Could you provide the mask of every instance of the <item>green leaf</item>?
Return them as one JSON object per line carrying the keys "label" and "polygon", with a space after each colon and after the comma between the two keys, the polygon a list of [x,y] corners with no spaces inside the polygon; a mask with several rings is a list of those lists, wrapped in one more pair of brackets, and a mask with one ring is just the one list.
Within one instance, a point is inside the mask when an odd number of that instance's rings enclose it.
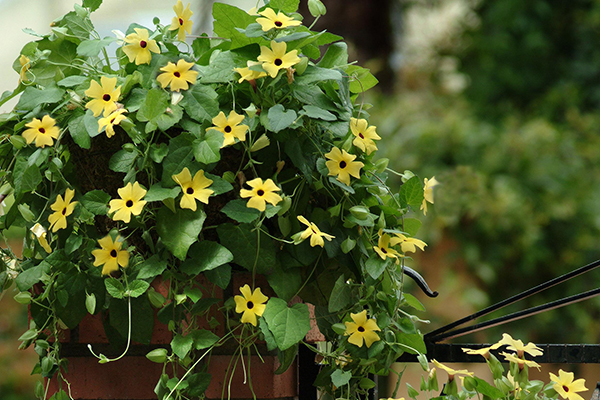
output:
{"label": "green leaf", "polygon": [[86,193],[82,198],[81,202],[84,207],[89,211],[95,215],[106,215],[109,209],[108,204],[111,198],[109,194],[101,190],[93,190]]}
{"label": "green leaf", "polygon": [[264,319],[261,318],[259,321],[259,327],[264,336],[264,339],[267,346],[267,350],[270,351],[277,349],[277,344],[274,338],[272,333],[269,329],[267,324]]}
{"label": "green leaf", "polygon": [[175,213],[163,206],[158,212],[156,223],[157,232],[163,243],[172,254],[181,260],[185,260],[189,247],[198,240],[198,236],[202,229],[207,214],[200,208],[195,211],[177,208]]}
{"label": "green leaf", "polygon": [[289,268],[285,270],[278,268],[275,272],[267,276],[269,284],[273,289],[279,298],[290,301],[293,297],[300,289],[303,283],[301,268]]}
{"label": "green leaf", "polygon": [[58,82],[57,83],[58,86],[67,87],[74,87],[80,85],[89,80],[90,79],[86,76],[74,75],[73,76],[69,76],[63,79]]}
{"label": "green leaf", "polygon": [[68,124],[68,129],[71,136],[76,144],[85,149],[89,149],[91,145],[91,138],[87,131],[86,126],[84,119],[84,115],[71,119]]}
{"label": "green leaf", "polygon": [[34,285],[39,282],[44,274],[50,274],[50,265],[46,263],[41,263],[31,268],[27,269],[19,274],[15,280],[18,289],[22,292],[29,290]]}
{"label": "green leaf", "polygon": [[302,85],[308,85],[313,84],[317,82],[329,80],[341,81],[343,77],[341,72],[333,69],[322,68],[314,66],[309,65],[304,73],[296,78],[295,84]]}
{"label": "green leaf", "polygon": [[310,316],[307,304],[298,303],[289,308],[285,300],[274,297],[272,297],[267,303],[263,316],[268,325],[270,331],[272,332],[279,349],[283,351],[294,345],[303,339],[310,330]]}
{"label": "green leaf", "polygon": [[77,55],[85,57],[96,57],[102,50],[104,48],[117,39],[113,37],[106,37],[103,39],[99,39],[85,40],[80,43],[77,48]]}
{"label": "green leaf", "polygon": [[426,310],[423,304],[414,296],[410,294],[405,292],[403,295],[408,305],[414,308],[419,311],[426,311]]}
{"label": "green leaf", "polygon": [[281,104],[277,104],[269,109],[268,115],[270,130],[274,132],[278,132],[292,125],[298,116],[294,110],[285,110]]}
{"label": "green leaf", "polygon": [[204,271],[211,270],[228,263],[233,260],[233,254],[225,247],[216,242],[204,240],[193,245],[189,252],[189,258],[181,266],[179,270],[189,275],[196,275]]}
{"label": "green leaf", "polygon": [[104,281],[107,292],[114,298],[118,299],[122,299],[124,297],[125,293],[125,289],[122,283],[118,280],[115,278],[109,277],[104,280]]}
{"label": "green leaf", "polygon": [[269,3],[269,7],[273,8],[273,9],[282,11],[286,13],[293,13],[297,11],[299,6],[300,0],[271,0]]}
{"label": "green leaf", "polygon": [[166,188],[162,187],[160,183],[158,183],[151,186],[148,191],[144,197],[144,200],[150,202],[158,201],[162,201],[169,198],[176,198],[181,191],[181,187],[177,186],[172,188]]}
{"label": "green leaf", "polygon": [[346,69],[346,73],[350,76],[350,91],[353,93],[361,93],[377,85],[378,81],[370,72],[368,69],[360,67],[355,65],[351,65]]}
{"label": "green leaf", "polygon": [[149,287],[150,286],[148,282],[141,280],[138,279],[133,281],[129,283],[128,291],[127,295],[134,298],[138,297],[145,293],[146,291]]}
{"label": "green leaf", "polygon": [[400,202],[403,207],[409,206],[417,210],[421,205],[424,198],[424,194],[423,187],[420,180],[417,176],[413,176],[401,186],[399,194],[399,198]]}
{"label": "green leaf", "polygon": [[[200,122],[209,121],[218,114],[219,110],[218,95],[214,89],[210,86],[199,84],[195,84],[188,90],[183,92],[183,99],[181,103],[189,116],[194,119]],[[228,73],[231,71],[224,71]]]}
{"label": "green leaf", "polygon": [[[408,352],[412,354],[422,353],[426,353],[426,347],[421,334],[417,333],[412,334],[402,333],[397,336],[397,342],[407,346],[401,346],[401,348]],[[416,350],[417,352],[413,351]]]}
{"label": "green leaf", "polygon": [[166,131],[180,121],[183,115],[183,109],[178,105],[170,105],[169,109],[165,113],[160,115],[152,121],[157,125],[160,130]]}
{"label": "green leaf", "polygon": [[352,378],[352,372],[350,371],[344,371],[340,369],[337,369],[331,374],[331,378],[332,382],[336,387],[340,387],[345,385],[349,383],[351,378]]}
{"label": "green leaf", "polygon": [[308,116],[309,118],[320,119],[327,121],[334,121],[338,118],[332,113],[319,107],[314,106],[310,105],[305,105],[302,110],[300,110],[299,114]]}
{"label": "green leaf", "polygon": [[22,175],[17,177],[15,173],[15,193],[20,194],[34,191],[41,182],[42,180],[42,176],[38,168],[35,164],[30,166],[24,171]]}
{"label": "green leaf", "polygon": [[38,89],[32,86],[28,86],[23,92],[15,108],[19,110],[31,110],[39,105],[47,103],[51,104],[61,101],[65,92],[64,90],[57,87],[47,87],[43,89]]}
{"label": "green leaf", "polygon": [[342,274],[336,281],[331,293],[328,305],[328,311],[331,313],[335,313],[341,310],[348,305],[352,301],[351,290],[351,286],[346,283],[346,279]]}
{"label": "green leaf", "polygon": [[344,66],[348,64],[348,57],[347,44],[343,42],[335,43],[329,46],[325,54],[317,64],[317,66],[324,68],[333,68],[339,66]]}
{"label": "green leaf", "polygon": [[193,345],[196,350],[206,349],[212,346],[219,341],[220,338],[214,333],[204,329],[200,330],[196,330],[191,333],[193,340]]}
{"label": "green leaf", "polygon": [[210,174],[211,173],[205,173],[205,177],[212,180],[213,182],[209,188],[214,191],[214,196],[229,192],[229,191],[233,190],[233,186],[227,181],[219,176]]}
{"label": "green leaf", "polygon": [[422,224],[421,221],[415,218],[405,218],[403,219],[402,228],[404,232],[406,232],[409,236],[414,237],[417,233]]}
{"label": "green leaf", "polygon": [[255,17],[251,16],[244,11],[236,7],[221,3],[215,3],[213,7],[214,29],[215,34],[219,36],[231,39],[231,48],[233,49],[245,46],[252,43],[256,43],[258,39],[253,38],[249,38],[244,34],[239,32],[236,28],[246,29],[248,25],[255,22]]}
{"label": "green leaf", "polygon": [[298,344],[283,351],[278,351],[277,356],[280,364],[274,374],[281,374],[288,370],[288,369],[296,359],[298,354]]}
{"label": "green leaf", "polygon": [[214,269],[205,271],[205,275],[209,281],[213,283],[219,287],[223,289],[227,288],[231,279],[231,273],[232,269],[229,264],[225,264],[218,267]]}
{"label": "green leaf", "polygon": [[227,203],[221,210],[221,212],[225,213],[228,217],[238,222],[243,223],[249,223],[255,221],[259,217],[261,213],[256,209],[247,207],[247,201],[240,199],[234,199]]}
{"label": "green leaf", "polygon": [[465,377],[465,379],[469,378],[475,389],[479,393],[492,399],[499,399],[505,397],[503,392],[497,388],[491,385],[487,382],[479,378],[475,377]]}
{"label": "green leaf", "polygon": [[260,248],[258,246],[258,240],[257,236],[260,231],[252,231],[252,227],[246,224],[234,225],[229,223],[218,226],[217,231],[221,244],[227,247],[234,255],[234,262],[252,272],[256,259],[256,273],[267,274],[272,272],[276,264],[276,247],[272,240],[265,235],[261,235]]}
{"label": "green leaf", "polygon": [[92,12],[98,9],[102,3],[104,1],[102,0],[83,0],[83,1],[82,5],[90,10],[90,12]]}
{"label": "green leaf", "polygon": [[385,270],[391,263],[391,259],[387,258],[385,260],[381,259],[378,255],[374,255],[367,260],[365,264],[365,268],[367,273],[374,279],[378,279]]}
{"label": "green leaf", "polygon": [[153,278],[160,275],[166,270],[167,266],[167,260],[162,260],[158,254],[155,254],[143,262],[140,267],[140,270],[137,276],[137,279],[148,279]]}
{"label": "green leaf", "polygon": [[224,140],[224,135],[219,131],[210,128],[203,139],[197,139],[193,141],[194,151],[194,156],[197,161],[206,165],[218,162],[221,158],[220,150]]}
{"label": "green leaf", "polygon": [[129,151],[123,149],[117,152],[110,158],[109,163],[109,168],[116,172],[128,173],[133,166],[138,154],[137,152]]}
{"label": "green leaf", "polygon": [[163,90],[156,88],[154,88],[149,90],[143,103],[137,113],[137,119],[143,122],[156,120],[160,116],[165,113],[168,106],[169,98],[168,93]]}
{"label": "green leaf", "polygon": [[181,359],[183,359],[187,356],[191,349],[194,341],[192,335],[184,336],[180,334],[176,334],[173,338],[171,342],[171,347],[174,354]]}
{"label": "green leaf", "polygon": [[[225,83],[233,81],[236,74],[233,68],[237,66],[237,62],[234,53],[227,51],[217,51],[212,54],[208,65],[198,67],[200,82],[204,84],[213,83]],[[214,115],[218,114],[218,110],[213,114]]]}
{"label": "green leaf", "polygon": [[174,185],[175,183],[171,176],[181,172],[184,167],[188,167],[193,158],[193,144],[194,136],[187,134],[180,134],[169,141],[169,153],[162,163],[163,165],[162,181],[163,185],[170,187]]}

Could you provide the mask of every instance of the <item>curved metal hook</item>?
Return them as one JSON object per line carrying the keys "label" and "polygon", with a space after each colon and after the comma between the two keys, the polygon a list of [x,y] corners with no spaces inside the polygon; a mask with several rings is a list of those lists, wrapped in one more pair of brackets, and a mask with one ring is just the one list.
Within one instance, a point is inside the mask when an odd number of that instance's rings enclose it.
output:
{"label": "curved metal hook", "polygon": [[413,279],[422,291],[428,296],[433,298],[438,296],[439,293],[436,291],[432,291],[423,277],[419,273],[412,269],[408,267],[404,266],[403,269],[404,274],[408,276]]}

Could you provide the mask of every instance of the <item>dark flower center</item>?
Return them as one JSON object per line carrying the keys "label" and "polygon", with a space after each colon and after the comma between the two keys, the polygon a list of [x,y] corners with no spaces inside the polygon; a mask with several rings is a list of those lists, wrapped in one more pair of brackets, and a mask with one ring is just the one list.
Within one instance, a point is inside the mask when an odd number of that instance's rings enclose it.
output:
{"label": "dark flower center", "polygon": [[131,200],[127,200],[126,205],[126,207],[130,207],[129,208],[133,206],[134,202]]}
{"label": "dark flower center", "polygon": [[357,328],[357,331],[362,333],[363,332],[365,331],[364,327],[360,326]]}
{"label": "dark flower center", "polygon": [[342,170],[343,169],[347,166],[347,163],[344,161],[340,161],[339,166]]}
{"label": "dark flower center", "polygon": [[274,60],[274,64],[277,66],[283,65],[281,64],[283,63],[281,59],[278,58]]}
{"label": "dark flower center", "polygon": [[226,133],[230,133],[232,130],[231,126],[227,125],[224,129],[224,130]]}
{"label": "dark flower center", "polygon": [[569,392],[569,387],[565,385],[562,386],[562,387],[565,392]]}
{"label": "dark flower center", "polygon": [[188,195],[192,195],[194,193],[194,189],[192,187],[188,187],[186,190],[186,192]]}
{"label": "dark flower center", "polygon": [[111,96],[108,94],[104,94],[102,98],[103,100],[107,102],[111,100]]}
{"label": "dark flower center", "polygon": [[280,21],[276,21],[274,22],[275,26],[280,27],[284,24]]}
{"label": "dark flower center", "polygon": [[184,23],[183,19],[181,18],[179,18],[179,21],[180,25],[183,25]]}
{"label": "dark flower center", "polygon": [[66,206],[64,209],[63,207],[62,214],[62,215],[66,215],[67,210]]}
{"label": "dark flower center", "polygon": [[253,302],[252,301],[248,301],[247,303],[247,307],[248,309],[252,309],[254,306]]}
{"label": "dark flower center", "polygon": [[362,139],[364,139],[365,138],[363,134],[361,133],[359,133],[359,137]]}
{"label": "dark flower center", "polygon": [[147,42],[142,40],[140,42],[140,47],[142,48],[146,48],[147,44]]}
{"label": "dark flower center", "polygon": [[381,248],[381,252],[385,254],[387,254],[387,250],[385,248]]}
{"label": "dark flower center", "polygon": [[42,127],[38,129],[41,134],[42,132],[42,134],[46,133],[46,130]]}
{"label": "dark flower center", "polygon": [[110,256],[114,258],[118,257],[117,256],[117,252],[116,249],[112,249],[110,252]]}
{"label": "dark flower center", "polygon": [[175,77],[179,78],[181,75],[178,71],[175,71],[174,74]]}
{"label": "dark flower center", "polygon": [[265,194],[264,190],[260,189],[255,193],[259,196],[263,196]]}
{"label": "dark flower center", "polygon": [[110,120],[110,124],[114,124],[114,122],[116,118],[117,117],[113,118]]}

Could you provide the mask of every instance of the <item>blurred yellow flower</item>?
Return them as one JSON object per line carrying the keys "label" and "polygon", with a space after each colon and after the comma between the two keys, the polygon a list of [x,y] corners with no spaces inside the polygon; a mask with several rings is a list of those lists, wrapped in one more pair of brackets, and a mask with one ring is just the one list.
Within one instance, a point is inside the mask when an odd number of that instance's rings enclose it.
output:
{"label": "blurred yellow flower", "polygon": [[363,340],[368,349],[373,343],[380,340],[379,335],[374,331],[381,331],[374,318],[368,319],[366,310],[364,310],[357,314],[351,313],[350,315],[353,322],[345,322],[346,328],[345,335],[350,337],[348,338],[348,342],[362,348]]}
{"label": "blurred yellow flower", "polygon": [[497,343],[500,345],[507,345],[508,350],[516,351],[518,357],[523,357],[525,352],[534,357],[542,355],[543,353],[542,349],[535,345],[534,343],[530,342],[525,346],[522,341],[513,339],[508,333],[504,333],[502,339]]}
{"label": "blurred yellow flower", "polygon": [[49,244],[47,240],[47,232],[45,228],[39,223],[37,223],[32,227],[30,229],[33,234],[34,234],[38,241],[38,242],[42,247],[48,254],[52,253],[52,249]]}
{"label": "blurred yellow flower", "polygon": [[119,99],[121,91],[121,86],[116,87],[117,79],[116,77],[109,78],[104,76],[100,77],[100,85],[97,81],[92,80],[89,88],[85,91],[85,95],[93,99],[86,104],[85,107],[91,110],[96,118],[102,113],[105,117],[117,110],[117,106],[116,101]]}
{"label": "blurred yellow flower", "polygon": [[74,196],[75,190],[66,188],[65,195],[64,199],[59,193],[54,203],[50,207],[54,212],[48,218],[52,232],[56,232],[58,230],[63,229],[67,227],[67,222],[66,218],[73,213],[75,206],[78,202],[71,202]]}
{"label": "blurred yellow flower", "polygon": [[173,8],[176,15],[172,20],[171,27],[170,25],[169,30],[178,30],[177,37],[179,41],[185,41],[186,33],[191,34],[192,30],[193,21],[191,19],[193,12],[189,8],[190,4],[188,3],[184,9],[182,1],[178,0],[176,5]]}
{"label": "blurred yellow flower", "polygon": [[474,376],[474,373],[467,370],[455,370],[441,363],[434,359],[433,358],[432,363],[439,369],[441,369],[447,372],[448,376],[448,381],[452,381],[453,380],[455,376],[459,375],[460,376],[470,376],[470,377]]}
{"label": "blurred yellow flower", "polygon": [[360,169],[365,165],[361,162],[355,161],[356,155],[349,154],[345,150],[341,150],[334,146],[331,151],[324,156],[330,161],[326,161],[326,165],[329,171],[329,176],[336,176],[337,180],[349,186],[350,184],[350,175],[356,178],[360,178]]}
{"label": "blurred yellow flower", "polygon": [[511,362],[518,364],[520,369],[522,369],[524,365],[525,366],[530,367],[534,367],[540,370],[540,365],[537,363],[533,361],[518,357],[514,354],[511,353],[501,352],[500,355],[504,356],[505,360]]}
{"label": "blurred yellow flower", "polygon": [[244,80],[249,81],[255,80],[263,77],[267,76],[267,73],[263,71],[256,71],[249,68],[258,65],[262,64],[259,62],[251,61],[247,61],[247,67],[239,68],[234,68],[234,71],[240,74],[240,78],[237,83],[243,82]]}
{"label": "blurred yellow flower", "polygon": [[432,179],[424,178],[424,198],[420,210],[423,210],[425,216],[427,213],[427,202],[434,204],[433,188],[440,183],[434,177],[430,178]]}
{"label": "blurred yellow flower", "polygon": [[122,250],[121,248],[123,243],[119,235],[114,242],[110,235],[107,236],[97,241],[102,249],[96,249],[92,251],[92,254],[95,258],[93,265],[98,266],[103,265],[102,275],[108,275],[118,270],[120,266],[124,268],[128,266],[129,258],[129,254],[127,250]]}
{"label": "blurred yellow flower", "polygon": [[268,297],[261,293],[261,288],[256,288],[253,292],[248,284],[247,284],[240,288],[241,296],[239,295],[234,296],[234,300],[236,304],[236,309],[234,310],[238,313],[242,313],[241,322],[244,323],[249,323],[256,327],[257,324],[257,317],[263,316],[266,306],[264,303],[268,300]]}
{"label": "blurred yellow flower", "polygon": [[317,225],[312,222],[310,222],[303,216],[300,215],[296,218],[301,222],[309,227],[301,233],[300,237],[304,240],[310,237],[310,245],[313,247],[317,246],[324,247],[324,242],[323,237],[329,241],[336,237],[325,233],[321,232]]}
{"label": "blurred yellow flower", "polygon": [[552,382],[554,382],[553,387],[558,394],[563,398],[567,400],[583,400],[582,396],[576,393],[581,392],[589,390],[585,386],[585,379],[580,379],[574,380],[574,374],[571,372],[566,372],[561,369],[558,376],[552,373],[549,373]]}
{"label": "blurred yellow flower", "polygon": [[108,138],[109,138],[115,135],[114,126],[119,125],[119,123],[126,119],[126,115],[122,115],[127,111],[124,109],[119,109],[106,117],[100,118],[98,122],[99,127],[98,132],[101,132],[103,128],[105,128],[105,132]]}
{"label": "blurred yellow flower", "polygon": [[206,178],[203,170],[197,171],[192,180],[190,170],[186,167],[178,174],[172,176],[172,179],[180,185],[182,189],[183,195],[179,205],[183,209],[189,209],[196,212],[197,207],[196,200],[198,200],[205,204],[208,204],[209,198],[214,192],[212,189],[208,189],[213,182],[213,180]]}
{"label": "blurred yellow flower", "polygon": [[111,217],[115,221],[121,220],[126,223],[129,223],[131,219],[131,215],[138,215],[142,212],[143,208],[147,202],[141,199],[146,195],[147,190],[143,189],[137,181],[133,185],[129,182],[126,186],[119,189],[117,191],[121,199],[114,199],[109,202],[110,208],[108,213],[116,213]]}
{"label": "blurred yellow flower", "polygon": [[30,69],[31,65],[30,60],[27,56],[23,55],[22,54],[19,58],[19,62],[21,67],[19,73],[20,77],[19,78],[19,84],[23,82],[25,82],[29,81],[28,77],[27,76],[27,71]]}
{"label": "blurred yellow flower", "polygon": [[26,130],[22,134],[28,145],[35,141],[36,147],[45,147],[46,145],[51,146],[55,143],[53,140],[58,138],[61,130],[56,125],[56,121],[46,114],[42,119],[42,120],[35,118],[24,126],[31,128]]}
{"label": "blurred yellow flower", "polygon": [[236,138],[241,141],[246,141],[246,133],[250,127],[240,123],[244,120],[244,116],[237,114],[233,109],[227,118],[221,110],[217,116],[212,119],[213,127],[207,129],[216,129],[224,134],[224,141],[221,148],[234,144]]}
{"label": "blurred yellow flower", "polygon": [[243,189],[240,190],[240,196],[243,198],[251,198],[247,203],[247,208],[255,208],[262,212],[266,209],[266,204],[267,202],[275,206],[283,199],[276,192],[281,190],[270,178],[264,181],[260,178],[256,178],[246,183],[252,188],[251,190]]}
{"label": "blurred yellow flower", "polygon": [[384,260],[387,258],[399,259],[400,255],[397,250],[390,247],[391,236],[386,233],[382,233],[380,230],[379,235],[378,245],[373,247],[376,253]]}
{"label": "blurred yellow flower", "polygon": [[135,33],[131,33],[125,37],[124,42],[129,43],[122,48],[124,53],[128,56],[130,62],[135,62],[136,65],[145,64],[149,64],[151,60],[151,52],[159,54],[160,53],[160,49],[155,40],[150,40],[148,30],[139,28],[134,28]]}
{"label": "blurred yellow flower", "polygon": [[367,121],[365,119],[361,119],[351,118],[350,124],[350,128],[352,133],[355,137],[353,141],[354,146],[359,148],[368,155],[377,150],[378,149],[374,141],[382,139],[376,132],[376,126],[369,126]]}
{"label": "blurred yellow flower", "polygon": [[178,92],[181,90],[186,90],[189,88],[189,84],[195,84],[197,78],[198,72],[190,69],[195,65],[193,63],[189,63],[182,59],[181,59],[175,64],[170,62],[164,67],[159,69],[164,72],[157,76],[157,80],[161,85],[163,89],[170,85],[170,90]]}
{"label": "blurred yellow flower", "polygon": [[395,246],[396,245],[400,244],[403,253],[412,252],[416,252],[416,248],[418,248],[422,251],[424,251],[424,247],[428,245],[423,241],[419,239],[408,237],[400,233],[396,233],[394,238],[391,239],[391,244]]}
{"label": "blurred yellow flower", "polygon": [[286,69],[300,62],[301,61],[298,55],[298,50],[293,50],[286,53],[287,49],[287,45],[286,42],[282,42],[278,43],[274,41],[271,41],[271,49],[265,46],[261,46],[261,53],[258,57],[258,61],[262,63],[263,69],[273,78],[275,78],[281,69]]}
{"label": "blurred yellow flower", "polygon": [[272,29],[283,29],[289,27],[293,27],[301,25],[301,22],[292,18],[287,16],[281,12],[278,12],[276,15],[274,10],[270,8],[266,8],[265,10],[259,13],[262,17],[257,18],[256,22],[260,24],[262,28],[262,30],[266,32]]}

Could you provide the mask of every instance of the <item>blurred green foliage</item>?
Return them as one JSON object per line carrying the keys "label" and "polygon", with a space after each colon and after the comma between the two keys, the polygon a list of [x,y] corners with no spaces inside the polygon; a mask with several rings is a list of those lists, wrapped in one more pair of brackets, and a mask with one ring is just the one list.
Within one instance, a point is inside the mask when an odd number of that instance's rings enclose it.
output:
{"label": "blurred green foliage", "polygon": [[481,21],[478,25],[468,27],[457,51],[461,64],[460,70],[470,77],[471,83],[466,92],[474,107],[483,115],[500,119],[508,112],[525,110],[539,112],[552,120],[563,119],[564,111],[574,107],[582,111],[596,110],[600,105],[600,52],[600,2],[593,0],[574,0],[570,1],[554,0],[484,0],[477,3],[475,11]]}
{"label": "blurred green foliage", "polygon": [[[401,93],[394,99],[381,99],[373,109],[373,121],[378,121],[378,132],[388,144],[386,154],[392,161],[389,165],[397,170],[412,169],[427,177],[434,175],[441,184],[436,188],[435,204],[427,222],[429,252],[440,237],[448,237],[459,242],[458,256],[465,259],[470,271],[487,294],[491,304],[570,271],[597,258],[600,253],[600,125],[600,116],[571,111],[560,124],[541,117],[527,117],[512,113],[493,123],[485,121],[476,114],[474,105],[459,97],[451,97],[425,90]],[[600,302],[595,299],[536,316],[492,331],[489,338],[507,330],[517,336],[526,331],[528,339],[541,343],[595,343],[600,325]],[[600,270],[558,286],[545,294],[535,296],[512,307],[510,311],[519,310],[597,287]]]}

